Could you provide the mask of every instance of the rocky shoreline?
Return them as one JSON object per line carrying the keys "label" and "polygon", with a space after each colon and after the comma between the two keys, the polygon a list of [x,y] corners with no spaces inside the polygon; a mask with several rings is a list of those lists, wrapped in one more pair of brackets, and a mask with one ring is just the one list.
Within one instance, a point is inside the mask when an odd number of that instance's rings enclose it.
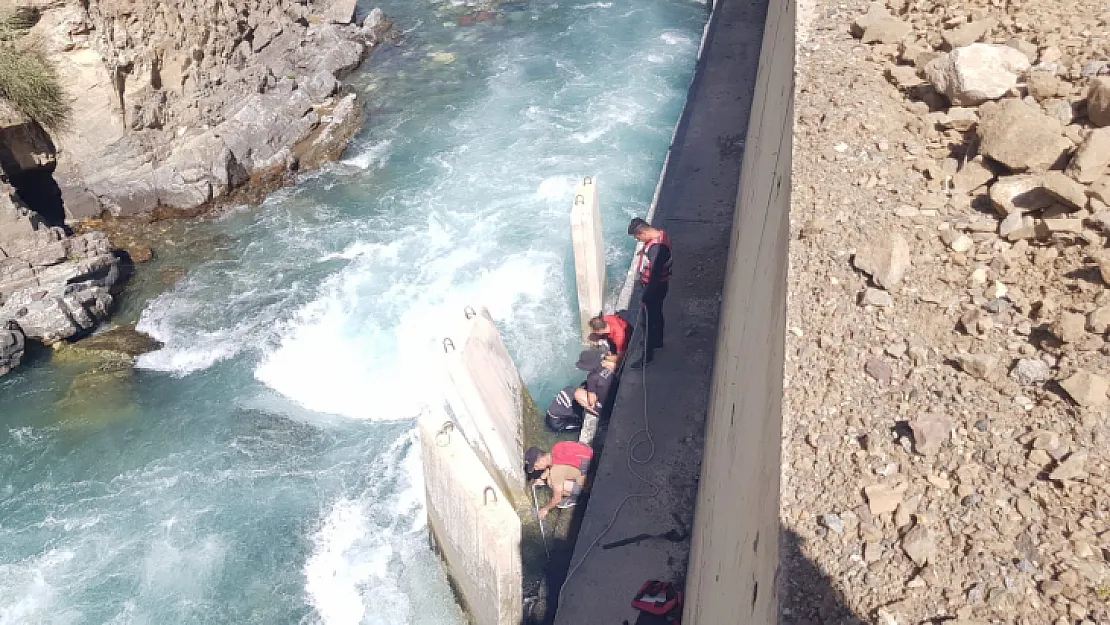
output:
{"label": "rocky shoreline", "polygon": [[198,215],[225,205],[257,202],[274,189],[292,182],[297,174],[338,158],[362,123],[362,102],[340,83],[373,49],[391,40],[393,27],[378,8],[358,16],[355,0],[261,0],[201,1],[182,4],[115,0],[50,2],[39,0],[17,0],[12,6],[31,8],[38,21],[30,31],[55,63],[75,113],[69,126],[54,134],[0,102],[0,376],[19,365],[29,339],[49,346],[82,338],[108,317],[134,263],[150,259],[150,247],[113,238],[81,224],[103,227],[121,219],[145,221]]}

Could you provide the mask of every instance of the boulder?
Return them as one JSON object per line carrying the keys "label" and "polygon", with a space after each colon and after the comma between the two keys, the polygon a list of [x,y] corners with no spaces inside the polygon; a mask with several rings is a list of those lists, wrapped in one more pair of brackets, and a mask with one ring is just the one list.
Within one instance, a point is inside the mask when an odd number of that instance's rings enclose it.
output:
{"label": "boulder", "polygon": [[1041,179],[1042,185],[1045,191],[1065,205],[1076,210],[1085,208],[1087,204],[1087,196],[1085,188],[1080,184],[1060,171],[1049,171]]}
{"label": "boulder", "polygon": [[1110,76],[1092,79],[1088,92],[1087,105],[1088,117],[1093,124],[1101,127],[1110,126]]}
{"label": "boulder", "polygon": [[1003,177],[997,180],[989,189],[989,196],[992,205],[1001,215],[1009,215],[1015,213],[1023,214],[1042,210],[1051,206],[1055,203],[1054,198],[1043,189],[1041,176],[1026,174]]}
{"label": "boulder", "polygon": [[866,243],[856,252],[852,263],[858,270],[871,276],[877,285],[888,290],[898,285],[902,280],[911,263],[909,247],[904,237],[899,234],[889,236],[877,237],[873,240]]}
{"label": "boulder", "polygon": [[984,155],[1014,171],[1045,170],[1062,163],[1073,145],[1063,134],[1063,128],[1058,121],[1049,117],[1039,110],[1019,100],[1008,100],[999,104],[982,108],[977,131],[981,142],[981,151]]}
{"label": "boulder", "polygon": [[25,342],[24,335],[17,322],[9,320],[0,324],[0,376],[6,375],[19,365],[24,354]]}
{"label": "boulder", "polygon": [[911,31],[910,25],[894,17],[882,3],[870,3],[868,12],[854,20],[851,29],[853,36],[860,38],[863,43],[874,43],[897,44],[907,37]]}
{"label": "boulder", "polygon": [[1077,181],[1087,184],[1093,183],[1107,173],[1107,169],[1110,164],[1110,128],[1100,128],[1090,131],[1079,147],[1068,166],[1067,173]]}
{"label": "boulder", "polygon": [[940,93],[944,94],[952,104],[964,106],[973,105],[1000,98],[1016,86],[1019,76],[1029,69],[1030,65],[1024,54],[1010,47],[979,43],[974,43],[967,46],[958,48],[946,55],[932,60],[925,68],[926,77]]}
{"label": "boulder", "polygon": [[1085,407],[1098,407],[1107,402],[1107,392],[1110,387],[1110,382],[1103,376],[1083,371],[1079,371],[1059,383],[1062,389],[1079,405]]}
{"label": "boulder", "polygon": [[991,379],[994,375],[998,362],[997,358],[993,356],[982,354],[957,354],[955,360],[960,369],[972,376],[976,378],[986,380]]}
{"label": "boulder", "polygon": [[1010,377],[1020,384],[1027,385],[1035,384],[1047,380],[1050,374],[1050,368],[1048,364],[1041,359],[1033,358],[1024,358],[1018,360],[1010,371]]}

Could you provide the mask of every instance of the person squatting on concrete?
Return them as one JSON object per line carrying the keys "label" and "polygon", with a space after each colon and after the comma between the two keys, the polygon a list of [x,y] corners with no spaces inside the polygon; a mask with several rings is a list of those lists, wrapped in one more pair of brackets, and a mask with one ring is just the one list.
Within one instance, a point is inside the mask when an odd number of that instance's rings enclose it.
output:
{"label": "person squatting on concrete", "polygon": [[559,391],[547,409],[544,420],[546,428],[555,432],[568,432],[581,429],[586,410],[593,414],[598,414],[607,401],[615,379],[618,360],[616,356],[595,350],[586,350],[581,353],[575,367],[588,373],[586,380],[579,386],[568,386]]}
{"label": "person squatting on concrete", "polygon": [[631,340],[632,327],[626,320],[617,314],[606,315],[600,313],[589,321],[589,327],[591,331],[588,339],[592,342],[604,341],[609,351],[622,358],[627,350]]}
{"label": "person squatting on concrete", "polygon": [[633,369],[639,369],[651,363],[654,350],[663,347],[664,320],[663,315],[663,303],[668,291],[672,265],[671,241],[665,231],[655,228],[642,219],[634,217],[629,224],[628,234],[644,245],[639,254],[638,272],[642,287],[641,300],[641,308],[646,317],[647,329],[647,338],[644,354],[629,366]]}
{"label": "person squatting on concrete", "polygon": [[551,452],[543,452],[539,447],[530,447],[525,454],[525,471],[531,477],[535,477],[535,484],[541,485],[546,483],[552,490],[552,496],[549,502],[537,510],[538,518],[543,521],[551,510],[557,507],[564,509],[576,505],[578,497],[586,487],[586,476],[593,453],[592,449],[587,445],[572,441],[565,441],[553,445]]}

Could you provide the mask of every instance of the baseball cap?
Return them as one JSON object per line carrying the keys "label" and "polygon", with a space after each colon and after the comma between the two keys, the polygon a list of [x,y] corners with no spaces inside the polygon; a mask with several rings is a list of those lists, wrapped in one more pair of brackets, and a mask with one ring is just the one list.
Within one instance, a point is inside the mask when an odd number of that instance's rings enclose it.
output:
{"label": "baseball cap", "polygon": [[541,449],[533,446],[528,449],[525,454],[525,469],[526,473],[533,473],[535,464],[543,453]]}
{"label": "baseball cap", "polygon": [[598,368],[601,364],[604,353],[597,350],[585,350],[580,353],[580,356],[575,366],[579,369],[584,371],[591,372]]}

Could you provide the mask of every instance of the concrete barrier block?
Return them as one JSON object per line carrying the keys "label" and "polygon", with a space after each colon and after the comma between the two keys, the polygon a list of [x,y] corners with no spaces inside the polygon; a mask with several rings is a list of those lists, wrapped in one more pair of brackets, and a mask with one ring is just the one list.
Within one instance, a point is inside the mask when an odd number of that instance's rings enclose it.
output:
{"label": "concrete barrier block", "polygon": [[589,335],[588,320],[602,311],[605,288],[606,269],[597,181],[595,177],[585,177],[576,189],[571,214],[572,243],[574,254],[577,291],[582,333],[584,338]]}
{"label": "concrete barrier block", "polygon": [[525,478],[523,467],[523,418],[526,388],[487,309],[481,308],[477,310],[468,309],[450,338],[456,349],[445,351],[444,358],[446,382],[445,391],[448,409],[457,422],[464,435],[503,491],[515,502],[525,501]]}
{"label": "concrete barrier block", "polygon": [[475,625],[520,625],[523,615],[521,542],[521,519],[490,473],[458,429],[443,426],[452,423],[442,415],[423,414],[418,420],[427,503],[428,526],[436,548],[443,559],[457,597]]}

